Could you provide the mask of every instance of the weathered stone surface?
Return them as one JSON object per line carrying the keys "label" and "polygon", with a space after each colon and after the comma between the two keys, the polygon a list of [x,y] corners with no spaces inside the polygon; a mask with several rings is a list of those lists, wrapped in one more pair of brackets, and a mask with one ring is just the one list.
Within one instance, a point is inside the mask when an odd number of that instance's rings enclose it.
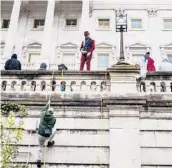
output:
{"label": "weathered stone surface", "polygon": [[[51,149],[46,148],[46,163],[66,163],[77,164],[75,163],[84,164],[109,164],[109,150],[108,148],[100,147],[54,147]],[[31,154],[29,160],[29,162],[35,162],[37,159],[37,152],[38,148],[36,147],[29,147],[31,148],[25,147],[24,146],[19,148],[19,152],[30,152]],[[25,162],[27,159],[27,155],[25,156],[21,156],[19,155],[17,160],[20,162]]]}
{"label": "weathered stone surface", "polygon": [[172,131],[141,131],[140,134],[140,146],[143,147],[162,147],[171,148],[172,146]]}
{"label": "weathered stone surface", "polygon": [[153,165],[151,166],[155,165],[170,166],[172,165],[172,158],[171,160],[172,152],[172,148],[147,148],[143,147],[145,148],[141,148],[141,161],[143,165]]}

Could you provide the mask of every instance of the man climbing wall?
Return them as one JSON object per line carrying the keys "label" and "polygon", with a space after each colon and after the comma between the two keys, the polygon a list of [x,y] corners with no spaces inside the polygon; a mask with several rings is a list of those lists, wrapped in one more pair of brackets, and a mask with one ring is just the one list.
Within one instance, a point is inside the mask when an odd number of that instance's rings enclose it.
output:
{"label": "man climbing wall", "polygon": [[41,161],[43,160],[44,156],[44,144],[47,139],[48,141],[48,145],[46,146],[51,147],[53,146],[55,142],[53,141],[52,140],[55,134],[55,133],[56,132],[52,133],[52,129],[54,128],[56,122],[56,118],[53,116],[54,110],[53,108],[50,108],[50,99],[49,101],[42,110],[38,132],[39,149],[38,152],[37,167],[40,168],[41,168]]}

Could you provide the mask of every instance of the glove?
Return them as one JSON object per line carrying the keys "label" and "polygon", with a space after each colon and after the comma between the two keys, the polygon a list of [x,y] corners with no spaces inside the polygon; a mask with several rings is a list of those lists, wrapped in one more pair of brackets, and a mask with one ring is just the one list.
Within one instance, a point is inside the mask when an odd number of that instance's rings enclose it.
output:
{"label": "glove", "polygon": [[90,56],[91,54],[91,52],[87,53],[87,56]]}
{"label": "glove", "polygon": [[86,54],[88,52],[86,51],[82,51],[81,50],[82,54]]}
{"label": "glove", "polygon": [[49,99],[48,104],[49,106],[51,102],[51,101]]}

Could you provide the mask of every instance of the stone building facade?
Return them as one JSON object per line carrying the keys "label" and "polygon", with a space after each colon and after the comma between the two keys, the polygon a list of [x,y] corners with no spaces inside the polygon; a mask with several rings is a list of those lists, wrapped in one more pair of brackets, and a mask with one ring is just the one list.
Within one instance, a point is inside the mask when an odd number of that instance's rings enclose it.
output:
{"label": "stone building facade", "polygon": [[[55,146],[49,149],[45,147],[45,167],[48,168],[139,168],[172,168],[172,72],[160,72],[148,73],[144,80],[136,82],[136,75],[140,72],[135,66],[127,65],[116,65],[106,71],[93,71],[89,72],[69,71],[64,72],[63,79],[60,71],[55,71],[52,78],[52,71],[41,72],[39,71],[1,71],[1,103],[18,103],[26,106],[29,115],[23,118],[17,117],[15,124],[17,125],[19,121],[23,121],[24,125],[22,142],[18,144],[19,148],[19,154],[16,161],[24,165],[29,165],[29,168],[36,168],[38,144],[37,130],[39,122],[40,112],[42,108],[48,100],[51,94],[51,105],[55,110],[54,114],[57,120],[55,127],[57,131],[54,138],[55,142]],[[65,83],[65,90],[59,89],[63,80]],[[9,128],[5,124],[4,128]]]}
{"label": "stone building facade", "polygon": [[[131,63],[136,64],[141,56],[147,51],[151,51],[151,55],[155,60],[156,66],[157,68],[163,55],[167,55],[171,61],[172,59],[172,43],[171,39],[172,35],[172,0],[159,0],[141,1],[131,0],[130,2],[126,0],[121,1],[117,0],[113,1],[107,0],[77,0],[73,1],[69,0],[51,0],[45,1],[37,0],[16,0],[12,1],[1,0],[1,48],[2,64],[13,53],[17,53],[22,63],[23,69],[36,69],[39,67],[39,63],[44,60],[48,61],[50,65],[49,68],[52,69],[56,68],[58,64],[65,63],[70,70],[79,70],[80,56],[80,52],[79,50],[81,42],[84,38],[83,34],[84,30],[89,30],[92,38],[96,40],[96,47],[92,62],[92,70],[104,70],[118,61],[119,55],[119,50],[120,38],[119,33],[116,33],[116,12],[125,12],[128,16],[128,32],[124,34],[124,45],[126,61]],[[3,64],[1,68],[3,69]]]}

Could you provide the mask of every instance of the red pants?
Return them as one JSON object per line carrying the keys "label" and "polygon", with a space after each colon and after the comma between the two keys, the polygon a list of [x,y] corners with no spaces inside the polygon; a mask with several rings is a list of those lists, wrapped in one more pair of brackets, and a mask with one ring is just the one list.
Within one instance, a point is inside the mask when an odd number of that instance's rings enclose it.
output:
{"label": "red pants", "polygon": [[85,62],[87,66],[87,71],[90,71],[90,65],[91,67],[90,63],[91,64],[92,55],[85,57],[87,56],[82,55],[81,57],[80,70],[81,71],[83,71]]}

